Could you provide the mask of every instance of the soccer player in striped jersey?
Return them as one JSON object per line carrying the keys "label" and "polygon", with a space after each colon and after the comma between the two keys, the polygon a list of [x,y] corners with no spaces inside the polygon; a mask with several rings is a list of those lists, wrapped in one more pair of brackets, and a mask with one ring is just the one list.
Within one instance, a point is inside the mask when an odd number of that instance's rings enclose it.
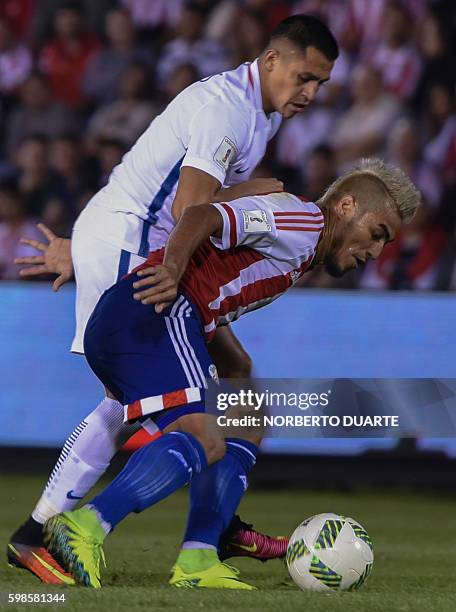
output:
{"label": "soccer player in striped jersey", "polygon": [[[71,242],[72,259],[77,283],[76,308],[76,332],[72,347],[73,352],[83,353],[83,338],[86,324],[98,300],[105,290],[144,260],[149,252],[163,246],[176,221],[186,207],[209,202],[226,201],[240,196],[283,189],[282,183],[275,179],[247,180],[264,155],[268,142],[276,133],[282,120],[303,111],[313,100],[321,84],[328,80],[338,52],[337,43],[325,25],[312,16],[296,15],[283,21],[272,34],[268,46],[257,60],[191,85],[175,98],[152,123],[114,170],[107,185],[95,195],[76,221]],[[9,562],[32,571],[44,581],[59,583],[67,579],[42,547],[41,530],[45,520],[56,513],[73,508],[88,492],[106,470],[113,455],[141,426],[152,434],[157,430],[152,421],[132,425],[123,423],[123,407],[107,388],[105,399],[76,428],[67,440],[42,496],[26,523],[12,536],[8,550]],[[222,555],[243,554],[264,560],[285,554],[286,542],[260,534],[244,524],[233,524]],[[210,350],[222,376],[247,376],[250,370],[250,360],[228,325],[216,331]],[[68,265],[64,267],[62,253],[70,243],[55,239],[50,233],[50,248],[37,244],[46,253],[31,262],[37,264],[34,274],[57,270],[60,274],[53,286],[56,290],[71,273],[71,258],[67,256]],[[48,262],[56,251],[59,263],[54,269]],[[245,441],[256,448],[257,440]],[[198,489],[196,478],[191,489]]]}
{"label": "soccer player in striped jersey", "polygon": [[[316,204],[283,192],[187,208],[173,231],[165,248],[151,252],[145,263],[102,295],[88,323],[84,341],[85,355],[93,371],[125,407],[125,419],[132,421],[149,416],[165,435],[134,453],[127,465],[108,487],[81,509],[56,515],[45,523],[44,536],[50,552],[61,560],[64,568],[81,585],[99,587],[102,544],[106,536],[131,512],[141,512],[196,478],[198,487],[211,493],[210,503],[201,504],[202,495],[191,495],[190,517],[195,512],[199,518],[186,528],[185,543],[196,543],[201,567],[195,572],[186,562],[196,550],[183,546],[169,582],[178,587],[253,589],[231,567],[219,561],[216,550],[222,533],[230,521],[244,492],[248,474],[255,461],[255,446],[224,437],[221,429],[213,428],[214,416],[205,412],[205,379],[214,367],[207,348],[218,327],[227,325],[244,314],[271,303],[291,287],[312,266],[323,265],[329,273],[338,276],[379,255],[386,244],[395,238],[402,222],[411,219],[420,202],[420,195],[408,177],[400,170],[377,160],[365,160],[359,167],[336,180]],[[227,458],[221,474],[217,469]]]}

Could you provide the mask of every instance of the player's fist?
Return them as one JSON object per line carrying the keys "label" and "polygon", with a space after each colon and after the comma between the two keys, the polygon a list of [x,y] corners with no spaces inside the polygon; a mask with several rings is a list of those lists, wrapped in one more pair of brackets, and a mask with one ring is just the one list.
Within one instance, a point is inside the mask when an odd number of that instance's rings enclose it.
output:
{"label": "player's fist", "polygon": [[134,299],[139,300],[143,305],[155,304],[155,312],[160,313],[170,305],[176,299],[178,288],[178,280],[176,272],[170,267],[165,265],[159,265],[157,266],[144,268],[138,271],[137,275],[141,280],[135,281],[133,284],[134,289],[148,288],[133,294]]}

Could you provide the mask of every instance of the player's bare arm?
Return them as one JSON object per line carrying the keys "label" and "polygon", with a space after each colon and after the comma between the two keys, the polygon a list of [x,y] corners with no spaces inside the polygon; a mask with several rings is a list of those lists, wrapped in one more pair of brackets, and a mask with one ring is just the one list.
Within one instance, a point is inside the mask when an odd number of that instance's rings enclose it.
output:
{"label": "player's bare arm", "polygon": [[209,204],[202,204],[197,211],[194,207],[187,208],[182,214],[176,226],[170,235],[165,251],[163,264],[158,266],[145,268],[137,273],[139,277],[146,277],[134,283],[133,287],[138,290],[152,282],[154,286],[144,291],[135,292],[134,298],[141,301],[144,305],[155,304],[156,313],[162,312],[176,298],[179,282],[183,275],[190,259],[197,248],[211,235],[220,237],[223,227],[223,218],[216,208]]}
{"label": "player's bare arm", "polygon": [[173,217],[177,222],[185,208],[192,206],[214,202],[231,201],[237,198],[271,192],[282,191],[284,186],[282,182],[275,178],[261,178],[249,180],[227,188],[222,188],[219,181],[207,173],[199,169],[188,166],[181,169],[176,196],[173,203],[172,210]]}
{"label": "player's bare arm", "polygon": [[283,182],[275,178],[255,178],[227,188],[221,188],[215,195],[214,203],[215,202],[231,201],[238,198],[245,197],[267,193],[279,192],[284,190],[284,186]]}

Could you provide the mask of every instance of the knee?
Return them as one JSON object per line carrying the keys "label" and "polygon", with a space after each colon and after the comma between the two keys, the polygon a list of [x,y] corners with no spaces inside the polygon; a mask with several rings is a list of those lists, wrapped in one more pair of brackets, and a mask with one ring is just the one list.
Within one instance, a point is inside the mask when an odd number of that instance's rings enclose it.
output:
{"label": "knee", "polygon": [[226,450],[224,437],[217,428],[215,419],[206,414],[197,413],[183,416],[176,421],[175,430],[185,432],[195,437],[204,449],[208,465],[222,459],[225,454]]}
{"label": "knee", "polygon": [[242,435],[238,435],[239,439],[245,440],[254,444],[259,447],[263,438],[264,433],[263,428],[252,428],[251,430],[245,431]]}
{"label": "knee", "polygon": [[214,436],[209,436],[204,438],[200,438],[199,441],[203,447],[205,451],[206,457],[208,464],[211,464],[222,459],[224,456],[226,451],[226,447],[224,439],[220,437]]}
{"label": "knee", "polygon": [[122,405],[114,398],[108,396],[98,404],[98,406],[87,416],[86,421],[96,422],[101,426],[115,428],[122,426],[124,417],[124,410]]}
{"label": "knee", "polygon": [[85,418],[86,426],[86,435],[90,435],[91,440],[93,444],[105,445],[116,450],[121,447],[123,443],[137,431],[139,425],[132,425],[124,422],[123,406],[116,400],[106,398]]}

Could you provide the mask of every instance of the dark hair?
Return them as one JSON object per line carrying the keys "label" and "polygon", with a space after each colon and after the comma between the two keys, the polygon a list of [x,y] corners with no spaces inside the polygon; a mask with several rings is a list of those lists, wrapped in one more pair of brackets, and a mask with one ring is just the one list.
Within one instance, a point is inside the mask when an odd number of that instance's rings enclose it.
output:
{"label": "dark hair", "polygon": [[80,145],[80,140],[78,136],[75,132],[69,131],[62,131],[52,138],[53,143],[57,142],[61,142],[70,143],[71,145],[78,146]]}
{"label": "dark hair", "polygon": [[207,14],[207,8],[197,2],[193,1],[189,1],[184,3],[184,10],[186,10],[198,15],[202,18],[205,18]]}
{"label": "dark hair", "polygon": [[17,199],[21,199],[21,195],[18,184],[17,180],[12,178],[7,179],[0,180],[0,193],[8,195]]}
{"label": "dark hair", "polygon": [[49,141],[49,139],[45,134],[38,132],[33,132],[33,133],[25,135],[20,141],[20,145],[22,145],[26,143],[32,142],[40,144],[44,146],[48,145]]}
{"label": "dark hair", "polygon": [[304,51],[309,47],[314,47],[326,56],[331,61],[335,61],[339,54],[338,45],[333,35],[327,26],[319,19],[311,15],[298,14],[287,18],[278,24],[271,34],[270,38],[270,42],[280,38],[284,38],[288,40],[299,49]]}
{"label": "dark hair", "polygon": [[71,11],[77,13],[82,16],[84,15],[84,8],[82,2],[79,0],[67,0],[60,3],[58,7],[57,6],[57,11],[62,11],[66,10]]}
{"label": "dark hair", "polygon": [[110,147],[117,148],[122,151],[122,155],[125,151],[125,144],[120,139],[114,138],[100,138],[98,142],[99,147],[102,148],[108,148]]}
{"label": "dark hair", "polygon": [[320,144],[316,146],[310,151],[310,155],[317,155],[323,157],[328,161],[333,161],[334,157],[334,151],[329,145],[325,144]]}

